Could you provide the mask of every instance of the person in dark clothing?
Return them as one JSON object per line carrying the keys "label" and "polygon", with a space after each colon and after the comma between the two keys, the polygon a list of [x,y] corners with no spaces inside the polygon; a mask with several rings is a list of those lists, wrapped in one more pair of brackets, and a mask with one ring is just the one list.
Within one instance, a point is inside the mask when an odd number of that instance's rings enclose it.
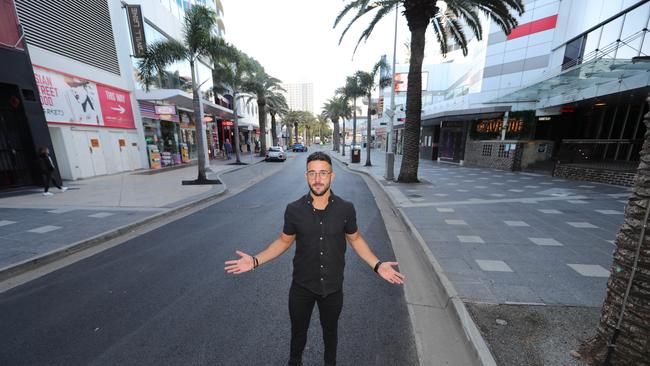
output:
{"label": "person in dark clothing", "polygon": [[59,184],[54,176],[55,168],[53,161],[49,153],[49,149],[46,147],[40,147],[38,153],[39,162],[44,181],[44,189],[43,196],[49,196],[53,195],[49,190],[50,183],[54,183],[52,184],[64,193],[68,188],[63,186]]}
{"label": "person in dark clothing", "polygon": [[330,188],[331,183],[335,177],[330,157],[322,152],[313,152],[307,159],[307,170],[305,175],[310,191],[299,199],[287,205],[284,216],[284,225],[280,236],[263,251],[254,256],[237,250],[238,259],[224,262],[226,272],[232,274],[241,274],[252,270],[284,253],[296,241],[295,255],[293,259],[293,279],[289,293],[289,309],[291,324],[291,339],[289,365],[302,365],[302,352],[305,348],[310,320],[314,305],[318,304],[324,344],[324,357],[325,365],[336,365],[338,319],[342,309],[343,301],[342,288],[346,246],[346,240],[359,256],[382,278],[392,284],[403,284],[406,278],[392,267],[398,266],[398,262],[382,262],[374,254],[358,230],[355,209],[353,204],[335,195]]}
{"label": "person in dark clothing", "polygon": [[224,146],[224,150],[226,157],[227,160],[231,159],[231,155],[233,151],[232,146],[229,139],[225,139]]}

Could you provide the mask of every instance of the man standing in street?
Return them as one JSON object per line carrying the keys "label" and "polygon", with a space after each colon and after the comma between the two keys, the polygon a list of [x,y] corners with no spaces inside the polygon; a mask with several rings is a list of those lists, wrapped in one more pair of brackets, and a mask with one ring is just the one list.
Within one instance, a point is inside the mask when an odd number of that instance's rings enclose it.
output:
{"label": "man standing in street", "polygon": [[331,158],[323,152],[313,152],[307,159],[307,170],[305,174],[310,191],[303,197],[287,205],[284,216],[283,230],[278,239],[271,243],[266,249],[254,256],[238,251],[239,259],[225,261],[225,270],[232,274],[239,274],[253,270],[260,265],[268,262],[281,255],[296,241],[295,255],[293,261],[293,279],[289,293],[289,310],[291,322],[291,341],[289,365],[302,365],[302,352],[305,348],[310,320],[314,305],[318,304],[324,344],[324,357],[325,365],[336,365],[338,319],[342,309],[343,301],[342,285],[345,261],[346,239],[358,255],[382,278],[392,284],[403,284],[406,278],[392,267],[398,266],[398,262],[382,262],[374,254],[357,229],[356,214],[353,204],[335,195],[330,188],[335,175],[332,170]]}

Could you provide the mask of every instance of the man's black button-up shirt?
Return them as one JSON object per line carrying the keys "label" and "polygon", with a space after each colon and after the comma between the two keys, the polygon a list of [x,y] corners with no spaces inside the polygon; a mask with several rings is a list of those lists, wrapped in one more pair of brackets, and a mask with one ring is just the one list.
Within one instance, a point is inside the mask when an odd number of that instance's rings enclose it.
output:
{"label": "man's black button-up shirt", "polygon": [[284,223],[283,232],[287,235],[296,235],[296,249],[293,261],[294,266],[293,279],[296,283],[317,294],[324,296],[341,290],[344,274],[346,243],[346,234],[352,234],[358,231],[354,205],[331,193],[327,207],[323,210],[317,210],[312,205],[313,197],[309,193],[299,199],[287,205],[284,217]]}

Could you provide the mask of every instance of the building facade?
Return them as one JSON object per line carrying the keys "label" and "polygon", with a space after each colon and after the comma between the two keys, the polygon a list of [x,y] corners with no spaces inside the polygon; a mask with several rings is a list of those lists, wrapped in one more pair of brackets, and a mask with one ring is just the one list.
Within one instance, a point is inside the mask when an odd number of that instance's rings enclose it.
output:
{"label": "building facade", "polygon": [[286,83],[281,85],[286,91],[285,95],[289,109],[296,111],[306,111],[314,113],[314,104],[313,83]]}
{"label": "building facade", "polygon": [[[420,150],[422,157],[455,163],[511,169],[533,169],[552,170],[569,165],[629,171],[635,168],[645,128],[642,123],[642,115],[648,110],[644,101],[650,84],[646,56],[650,54],[650,37],[646,36],[650,12],[650,4],[646,1],[568,0],[525,1],[525,12],[518,19],[520,25],[507,36],[495,23],[486,20],[482,39],[470,39],[469,54],[465,57],[458,51],[451,51],[445,59],[441,58],[423,66],[423,105]],[[405,93],[397,84],[397,119],[405,102]],[[409,65],[397,65],[398,78],[407,72]],[[389,93],[384,90],[384,98],[388,101]]]}

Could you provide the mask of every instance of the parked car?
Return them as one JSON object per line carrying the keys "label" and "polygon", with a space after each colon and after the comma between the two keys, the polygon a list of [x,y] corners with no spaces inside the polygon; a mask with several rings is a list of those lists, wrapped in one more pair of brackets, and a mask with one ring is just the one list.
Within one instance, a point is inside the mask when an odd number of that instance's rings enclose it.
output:
{"label": "parked car", "polygon": [[266,151],[265,161],[277,160],[283,162],[286,160],[286,153],[282,147],[280,146],[273,146],[268,148],[267,153]]}
{"label": "parked car", "polygon": [[307,152],[308,150],[307,146],[304,145],[300,143],[293,144],[292,151],[297,152]]}

